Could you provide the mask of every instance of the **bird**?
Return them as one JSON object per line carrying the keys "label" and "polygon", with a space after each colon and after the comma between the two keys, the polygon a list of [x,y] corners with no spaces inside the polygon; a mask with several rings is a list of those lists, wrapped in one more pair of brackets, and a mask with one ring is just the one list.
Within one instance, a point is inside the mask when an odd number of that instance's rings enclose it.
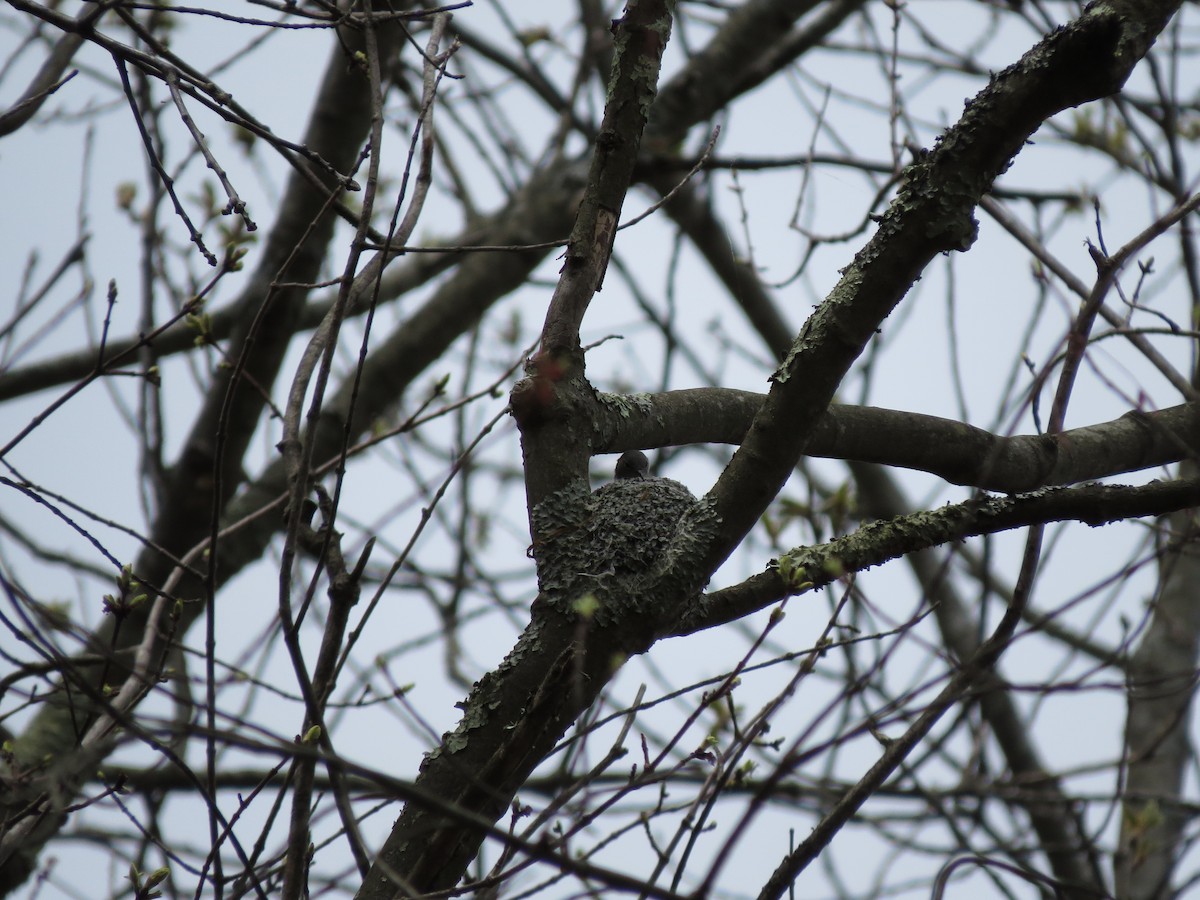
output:
{"label": "bird", "polygon": [[649,472],[649,461],[645,453],[638,449],[632,449],[624,452],[616,463],[614,475],[616,479],[643,479],[647,477]]}

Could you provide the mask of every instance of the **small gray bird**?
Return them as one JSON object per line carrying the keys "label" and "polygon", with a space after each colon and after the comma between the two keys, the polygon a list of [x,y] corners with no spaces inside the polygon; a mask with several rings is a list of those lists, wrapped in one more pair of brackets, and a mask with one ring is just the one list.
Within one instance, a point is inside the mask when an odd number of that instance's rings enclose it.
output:
{"label": "small gray bird", "polygon": [[615,479],[645,479],[649,472],[649,460],[641,450],[633,449],[624,452],[616,463],[615,472]]}

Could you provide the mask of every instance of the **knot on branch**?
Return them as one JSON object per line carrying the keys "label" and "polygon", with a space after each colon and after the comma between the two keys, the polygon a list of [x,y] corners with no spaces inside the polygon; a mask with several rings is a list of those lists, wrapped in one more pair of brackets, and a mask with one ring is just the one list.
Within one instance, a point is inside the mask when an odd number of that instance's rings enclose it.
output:
{"label": "knot on branch", "polygon": [[510,408],[519,428],[523,430],[534,427],[554,418],[561,418],[561,411],[555,414],[560,404],[559,387],[572,373],[581,371],[581,367],[576,365],[569,354],[544,351],[528,362],[526,367],[527,375],[514,386],[510,396]]}

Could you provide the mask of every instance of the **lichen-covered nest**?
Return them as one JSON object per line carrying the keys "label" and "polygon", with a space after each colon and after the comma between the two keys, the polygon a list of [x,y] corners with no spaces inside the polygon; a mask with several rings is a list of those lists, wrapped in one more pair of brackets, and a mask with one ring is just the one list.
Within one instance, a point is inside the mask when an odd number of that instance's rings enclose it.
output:
{"label": "lichen-covered nest", "polygon": [[599,601],[599,611],[615,612],[614,603],[621,608],[640,606],[644,589],[662,561],[663,553],[678,530],[682,517],[699,502],[683,484],[668,478],[648,477],[617,480],[587,494],[582,487],[568,488],[553,495],[534,509],[534,524],[540,539],[535,546],[540,588],[544,597],[552,602],[575,604],[590,595]]}

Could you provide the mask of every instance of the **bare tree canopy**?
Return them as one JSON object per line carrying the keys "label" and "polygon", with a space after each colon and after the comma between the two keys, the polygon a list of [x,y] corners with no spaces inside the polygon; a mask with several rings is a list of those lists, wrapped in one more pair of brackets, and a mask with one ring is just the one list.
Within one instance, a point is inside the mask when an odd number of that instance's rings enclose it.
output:
{"label": "bare tree canopy", "polygon": [[660,0],[423,4],[335,0],[9,0],[0,14],[0,180],[7,200],[0,335],[0,893],[26,897],[868,897],[1155,898],[1187,895],[1200,878],[1200,770],[1191,711],[1199,651],[1200,249],[1197,245],[1200,99],[1194,4],[1025,0]]}

